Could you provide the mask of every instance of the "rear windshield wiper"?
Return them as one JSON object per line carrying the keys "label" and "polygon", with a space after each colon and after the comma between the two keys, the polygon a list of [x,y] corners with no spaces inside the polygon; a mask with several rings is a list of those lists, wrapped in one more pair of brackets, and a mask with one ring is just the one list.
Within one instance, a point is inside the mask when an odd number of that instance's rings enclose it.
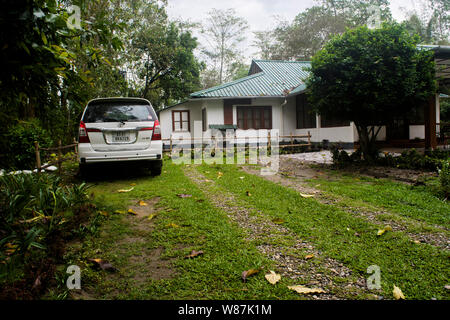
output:
{"label": "rear windshield wiper", "polygon": [[126,124],[124,123],[128,120],[109,118],[105,118],[104,121],[107,122],[121,122],[119,123]]}

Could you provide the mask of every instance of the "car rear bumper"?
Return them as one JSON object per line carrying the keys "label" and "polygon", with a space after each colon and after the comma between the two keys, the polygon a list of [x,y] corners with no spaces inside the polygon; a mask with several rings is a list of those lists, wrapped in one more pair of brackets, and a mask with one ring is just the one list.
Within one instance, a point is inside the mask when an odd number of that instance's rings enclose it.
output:
{"label": "car rear bumper", "polygon": [[78,163],[86,163],[117,162],[129,161],[158,160],[162,159],[162,141],[152,141],[150,148],[144,150],[126,151],[105,151],[101,152],[95,151],[89,143],[82,143],[78,144]]}

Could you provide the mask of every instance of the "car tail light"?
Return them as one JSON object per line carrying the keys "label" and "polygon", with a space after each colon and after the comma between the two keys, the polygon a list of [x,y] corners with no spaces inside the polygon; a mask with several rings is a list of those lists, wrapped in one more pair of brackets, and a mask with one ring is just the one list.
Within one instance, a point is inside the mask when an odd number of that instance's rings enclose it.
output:
{"label": "car tail light", "polygon": [[161,130],[160,125],[158,120],[155,120],[154,125],[153,131],[152,140],[161,140]]}
{"label": "car tail light", "polygon": [[161,132],[160,125],[158,120],[155,120],[154,125],[154,127],[145,127],[140,129],[140,131],[148,131],[153,130],[152,139],[153,140],[161,140]]}
{"label": "car tail light", "polygon": [[82,121],[80,121],[79,132],[79,143],[90,143],[89,137],[88,136],[86,126],[84,122]]}
{"label": "car tail light", "polygon": [[155,120],[155,124],[153,128],[153,133],[152,140],[161,140],[161,127],[158,120]]}

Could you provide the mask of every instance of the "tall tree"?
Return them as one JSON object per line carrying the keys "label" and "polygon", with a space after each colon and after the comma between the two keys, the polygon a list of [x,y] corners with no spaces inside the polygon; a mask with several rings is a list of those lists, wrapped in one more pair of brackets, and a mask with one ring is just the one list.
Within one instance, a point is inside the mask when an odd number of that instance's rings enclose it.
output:
{"label": "tall tree", "polygon": [[233,9],[222,10],[214,9],[208,13],[208,17],[206,23],[201,31],[204,35],[208,44],[208,46],[202,50],[207,58],[212,62],[213,68],[217,72],[218,78],[217,80],[219,84],[231,77],[229,73],[231,64],[240,58],[241,52],[239,45],[243,41],[245,40],[245,32],[248,28],[248,24],[244,18],[236,16],[236,11]]}
{"label": "tall tree", "polygon": [[369,23],[371,19],[378,19],[381,21],[390,21],[392,17],[389,6],[389,0],[315,0],[324,8],[330,12],[335,17],[344,17],[348,24],[353,27],[361,26]]}
{"label": "tall tree", "polygon": [[265,59],[266,60],[271,58],[272,52],[274,45],[274,38],[273,31],[256,31],[252,33],[254,33],[255,39],[252,45],[253,46],[259,49],[258,53],[261,59]]}
{"label": "tall tree", "polygon": [[288,60],[309,60],[333,35],[343,33],[348,24],[343,16],[339,14],[335,17],[333,11],[323,7],[314,6],[297,15],[292,23],[280,23],[274,32],[276,39],[276,44],[272,48],[272,58]]}
{"label": "tall tree", "polygon": [[199,76],[201,65],[194,56],[194,50],[197,45],[197,40],[191,34],[191,25],[181,22],[175,22],[169,21],[166,11],[167,1],[136,0],[132,1],[124,1],[116,0],[114,8],[118,19],[126,24],[123,35],[126,46],[121,55],[122,67],[131,88],[129,94],[136,95],[149,99],[157,109],[184,98],[191,92],[199,88]]}
{"label": "tall tree", "polygon": [[[84,0],[73,1],[41,0],[37,1],[25,0],[17,1],[2,1],[0,13],[0,39],[2,46],[0,53],[0,62],[2,71],[0,81],[0,103],[2,115],[0,121],[10,124],[17,120],[37,118],[56,135],[69,138],[67,127],[63,127],[60,123],[70,125],[70,119],[69,115],[72,111],[67,101],[71,99],[73,103],[82,103],[74,96],[68,97],[75,91],[67,89],[93,84],[87,65],[98,65],[104,63],[104,53],[112,40],[118,49],[122,43],[112,34],[114,27],[105,23],[99,23],[81,15],[73,18],[68,9],[70,5],[76,4],[79,9],[93,4]],[[86,68],[80,66],[80,57],[73,43],[83,44],[84,64]],[[94,43],[87,40],[94,38],[98,40]],[[0,130],[4,130],[6,126],[0,125]]]}
{"label": "tall tree", "polygon": [[418,49],[417,45],[419,41],[418,36],[410,36],[405,28],[398,24],[385,24],[379,29],[370,30],[365,26],[346,31],[343,35],[335,37],[320,51],[312,58],[312,68],[310,77],[307,82],[310,101],[319,113],[334,118],[353,121],[357,129],[362,153],[366,160],[372,160],[376,155],[375,141],[381,127],[396,117],[405,115],[413,108],[423,107],[423,103],[435,92],[435,69],[432,52]]}
{"label": "tall tree", "polygon": [[422,43],[431,44],[439,44],[443,45],[450,44],[450,1],[446,0],[427,0],[424,7],[422,8],[421,12],[411,11],[408,18],[403,23],[410,33],[420,35]]}
{"label": "tall tree", "polygon": [[[255,45],[259,48],[260,52],[270,52],[270,57],[274,59],[301,60],[309,59],[329,41],[334,35],[343,33],[348,28],[352,28],[366,24],[372,23],[373,20],[386,21],[391,21],[391,16],[388,0],[316,0],[317,5],[307,9],[296,16],[292,22],[281,21],[272,33],[272,39],[267,39],[257,38]],[[265,36],[270,37],[270,32]],[[270,50],[266,49],[269,45]]]}

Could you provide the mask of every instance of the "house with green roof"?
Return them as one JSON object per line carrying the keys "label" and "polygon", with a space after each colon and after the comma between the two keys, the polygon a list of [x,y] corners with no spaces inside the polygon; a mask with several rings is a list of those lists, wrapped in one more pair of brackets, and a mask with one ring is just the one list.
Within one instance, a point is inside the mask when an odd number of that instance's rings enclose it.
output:
{"label": "house with green roof", "polygon": [[[352,122],[328,118],[314,113],[305,96],[306,86],[305,82],[309,72],[310,62],[300,61],[252,60],[248,76],[243,78],[200,91],[192,93],[186,101],[163,109],[159,114],[163,139],[168,139],[172,136],[185,139],[192,137],[208,136],[217,130],[234,129],[237,136],[250,136],[259,130],[272,130],[280,136],[303,135],[310,133],[312,142],[321,142],[325,140],[336,142],[349,147],[359,140],[356,128]],[[382,127],[378,136],[378,140],[395,139],[409,140],[416,139],[424,139],[424,124],[420,120],[406,124],[400,122],[392,127],[386,126]],[[439,121],[439,102],[436,106],[437,123]]]}

